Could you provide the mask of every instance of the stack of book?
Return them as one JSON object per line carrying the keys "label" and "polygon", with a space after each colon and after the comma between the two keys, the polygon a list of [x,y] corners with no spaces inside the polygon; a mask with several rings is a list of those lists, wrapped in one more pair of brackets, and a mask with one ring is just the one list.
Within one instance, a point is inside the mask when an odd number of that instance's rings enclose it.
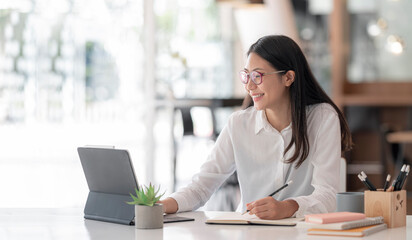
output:
{"label": "stack of book", "polygon": [[387,228],[387,226],[384,222],[382,217],[366,217],[364,213],[341,212],[336,212],[332,213],[317,214],[305,215],[305,221],[297,224],[298,227],[302,227],[309,228],[307,234],[312,235],[345,236],[363,237]]}

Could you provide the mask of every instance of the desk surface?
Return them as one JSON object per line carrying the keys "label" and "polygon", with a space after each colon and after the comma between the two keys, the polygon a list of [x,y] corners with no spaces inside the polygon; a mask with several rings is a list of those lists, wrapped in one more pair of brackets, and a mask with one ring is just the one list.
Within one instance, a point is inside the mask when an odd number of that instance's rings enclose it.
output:
{"label": "desk surface", "polygon": [[[162,239],[211,239],[215,240],[226,239],[321,239],[322,237],[316,236],[308,236],[305,229],[293,227],[261,226],[223,225],[208,225],[203,222],[208,218],[223,212],[191,212],[178,214],[181,216],[188,216],[193,217],[197,220],[190,222],[168,223],[164,225],[164,229],[150,230],[139,230],[132,226],[108,223],[83,219],[82,209],[0,209],[0,239],[29,239],[33,240],[38,239],[46,240],[51,239],[74,239],[78,240],[87,239],[149,239],[153,240]],[[376,240],[385,239],[396,240],[411,239],[412,235],[412,216],[407,216],[408,227],[390,229],[376,233],[363,239],[372,239]],[[347,240],[356,238],[338,237],[322,238],[325,239],[342,239]]]}

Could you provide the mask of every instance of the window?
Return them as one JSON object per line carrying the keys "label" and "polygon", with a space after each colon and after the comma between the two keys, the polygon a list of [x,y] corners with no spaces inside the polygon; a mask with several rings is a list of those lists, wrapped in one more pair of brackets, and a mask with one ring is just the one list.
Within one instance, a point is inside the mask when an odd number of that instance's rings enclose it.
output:
{"label": "window", "polygon": [[142,86],[143,64],[143,48],[141,42],[143,22],[143,1],[126,1],[36,0],[32,1],[16,0],[0,8],[0,131],[2,136],[0,143],[3,147],[0,153],[0,181],[4,183],[12,182],[12,185],[4,184],[3,192],[8,192],[0,200],[0,207],[50,207],[83,206],[88,190],[76,151],[76,147],[88,144],[109,145],[129,149],[136,159],[141,158],[144,129],[142,122],[145,106]]}

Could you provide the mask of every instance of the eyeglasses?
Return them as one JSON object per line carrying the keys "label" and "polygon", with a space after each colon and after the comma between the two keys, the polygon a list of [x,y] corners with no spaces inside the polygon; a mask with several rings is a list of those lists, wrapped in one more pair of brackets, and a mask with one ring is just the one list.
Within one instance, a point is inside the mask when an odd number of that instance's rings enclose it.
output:
{"label": "eyeglasses", "polygon": [[239,72],[241,82],[246,85],[249,81],[249,77],[253,82],[254,84],[258,85],[262,83],[263,76],[268,75],[280,73],[287,72],[284,70],[278,71],[266,73],[262,73],[255,71],[253,71],[249,73],[245,70],[243,70]]}

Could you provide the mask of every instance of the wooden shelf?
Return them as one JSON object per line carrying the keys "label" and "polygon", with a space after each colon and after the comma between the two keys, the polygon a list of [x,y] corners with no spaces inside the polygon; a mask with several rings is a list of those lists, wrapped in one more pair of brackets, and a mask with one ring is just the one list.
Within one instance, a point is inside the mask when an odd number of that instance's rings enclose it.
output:
{"label": "wooden shelf", "polygon": [[379,106],[412,106],[412,81],[408,82],[381,82],[381,81],[365,83],[349,83],[346,81],[343,88],[343,93],[341,96],[341,102],[344,106],[347,105]]}
{"label": "wooden shelf", "polygon": [[[353,106],[378,107],[381,109],[402,107],[406,109],[412,106],[412,79],[405,79],[401,82],[394,79],[376,79],[372,82],[353,83],[349,81],[347,70],[351,52],[350,24],[351,16],[348,11],[347,4],[349,0],[334,0],[333,5],[333,10],[330,17],[330,38],[329,42],[330,46],[332,62],[331,76],[332,80],[332,96],[333,100],[342,110],[346,107]],[[388,161],[387,150],[385,146],[381,144],[372,144],[358,139],[359,142],[369,146],[369,148],[373,148],[373,152],[365,148],[358,148],[358,155],[353,152],[348,158],[348,190],[355,190],[360,186],[359,181],[356,177],[356,173],[362,170],[372,174],[376,181],[383,181],[389,171],[395,172],[399,169],[394,169],[403,158],[403,148],[401,147],[396,160],[396,164],[392,163],[394,161]],[[387,136],[390,143],[412,143],[412,132],[406,131],[388,134]],[[381,161],[376,162],[360,162],[364,159],[359,156],[367,156],[372,154],[379,154]],[[412,195],[412,191],[407,187],[409,199]],[[388,117],[391,118],[397,118],[403,120],[398,115]],[[391,119],[388,123],[395,122]],[[412,215],[412,210],[407,212]],[[380,119],[372,119],[375,121]],[[398,121],[400,126],[401,121]]]}
{"label": "wooden shelf", "polygon": [[401,106],[412,106],[412,96],[383,96],[375,95],[377,96],[359,95],[343,95],[342,98],[341,104],[345,106],[380,106],[385,107],[392,106],[396,107]]}
{"label": "wooden shelf", "polygon": [[388,142],[393,143],[412,143],[412,131],[398,131],[400,132],[396,132],[390,133],[387,135],[387,138]]}
{"label": "wooden shelf", "polygon": [[408,96],[412,96],[412,80],[404,81],[403,82],[395,81],[376,80],[373,82],[350,83],[347,79],[344,84],[344,88],[343,91],[348,94],[358,94],[379,95],[383,94],[384,95],[391,95],[398,94]]}
{"label": "wooden shelf", "polygon": [[350,45],[349,28],[350,16],[347,9],[347,0],[334,0],[334,7],[331,16],[330,32],[331,36],[330,41],[330,46],[332,57],[332,95],[334,101],[341,109],[346,106],[356,105],[371,106],[412,106],[412,79],[406,79],[402,82],[397,81],[381,79],[377,79],[373,82],[351,83],[348,81],[347,70],[351,46]]}
{"label": "wooden shelf", "polygon": [[346,80],[342,85],[342,92],[336,93],[335,98],[339,103],[341,107],[344,106],[356,105],[369,106],[412,106],[412,81],[408,82],[384,82],[376,81],[378,82],[358,83],[350,83]]}

